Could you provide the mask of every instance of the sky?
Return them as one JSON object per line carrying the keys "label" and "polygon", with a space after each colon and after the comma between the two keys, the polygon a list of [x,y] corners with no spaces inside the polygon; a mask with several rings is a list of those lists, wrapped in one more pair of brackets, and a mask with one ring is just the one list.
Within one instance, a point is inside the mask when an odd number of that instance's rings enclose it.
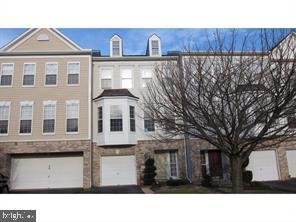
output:
{"label": "sky", "polygon": [[[162,53],[165,54],[169,51],[173,51],[182,50],[190,42],[196,42],[200,45],[205,45],[207,41],[207,37],[212,36],[216,29],[202,29],[182,28],[167,29],[163,28],[153,29],[133,28],[129,29],[125,28],[116,29],[96,28],[89,29],[87,28],[61,28],[60,31],[83,48],[88,49],[100,50],[102,55],[109,55],[109,40],[113,34],[117,34],[121,36],[123,40],[123,51],[125,55],[144,55],[146,51],[147,40],[151,34],[156,33],[161,38],[162,48]],[[21,34],[27,30],[20,28],[18,29],[14,29],[0,28],[0,48]],[[246,35],[255,35],[259,33],[261,29],[237,29],[238,36],[243,38]],[[220,29],[221,32],[226,32],[230,29]]]}

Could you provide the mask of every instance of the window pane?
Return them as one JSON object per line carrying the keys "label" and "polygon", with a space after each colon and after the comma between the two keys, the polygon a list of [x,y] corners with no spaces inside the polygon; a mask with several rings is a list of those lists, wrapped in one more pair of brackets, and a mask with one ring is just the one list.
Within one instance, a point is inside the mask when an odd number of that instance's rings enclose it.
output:
{"label": "window pane", "polygon": [[131,79],[132,77],[132,70],[130,69],[123,69],[121,72],[121,76],[124,80],[124,78],[127,78]]}
{"label": "window pane", "polygon": [[78,119],[67,119],[67,132],[78,132]]}
{"label": "window pane", "polygon": [[32,121],[30,120],[21,120],[20,123],[20,133],[31,133],[31,125]]}
{"label": "window pane", "polygon": [[122,88],[128,88],[126,89],[132,88],[132,79],[122,79]]}
{"label": "window pane", "polygon": [[113,55],[115,56],[119,56],[120,54],[120,49],[118,48],[113,48]]}
{"label": "window pane", "polygon": [[9,106],[0,106],[0,120],[8,120],[9,112]]}
{"label": "window pane", "polygon": [[30,105],[23,105],[21,108],[21,119],[24,120],[31,120],[32,118],[32,106]]}
{"label": "window pane", "polygon": [[2,75],[12,75],[13,73],[13,64],[3,64],[2,67]]}
{"label": "window pane", "polygon": [[130,106],[130,118],[135,118],[135,110],[134,106]]}
{"label": "window pane", "polygon": [[34,77],[36,76],[32,75],[24,75],[23,80],[23,85],[34,85]]}
{"label": "window pane", "polygon": [[56,85],[56,81],[57,77],[56,75],[46,75],[46,85]]}
{"label": "window pane", "polygon": [[8,120],[0,120],[0,134],[7,134],[8,130]]}
{"label": "window pane", "polygon": [[44,119],[55,119],[56,110],[56,106],[53,104],[47,104],[49,105],[45,105],[44,108]]}
{"label": "window pane", "polygon": [[111,85],[112,82],[111,79],[102,79],[101,82],[101,88],[104,89],[108,89],[112,88]]}
{"label": "window pane", "polygon": [[112,105],[110,108],[110,118],[113,119],[121,119],[122,117],[122,111],[120,106],[118,105]]}
{"label": "window pane", "polygon": [[103,132],[103,121],[102,117],[103,119],[102,107],[98,107],[98,130],[99,134],[101,132]]}
{"label": "window pane", "polygon": [[145,119],[144,122],[144,128],[145,132],[148,132],[155,131],[154,121],[150,119]]}
{"label": "window pane", "polygon": [[68,84],[79,84],[79,74],[69,74],[68,77]]}
{"label": "window pane", "polygon": [[58,71],[58,64],[46,64],[46,74],[49,75],[57,75]]}
{"label": "window pane", "polygon": [[110,130],[113,131],[122,131],[122,119],[110,119]]}
{"label": "window pane", "polygon": [[80,64],[78,63],[68,63],[68,74],[79,74],[80,72]]}
{"label": "window pane", "polygon": [[1,85],[6,85],[4,86],[11,85],[12,81],[12,76],[10,75],[2,75],[1,78]]}
{"label": "window pane", "polygon": [[158,48],[158,41],[156,40],[152,40],[152,48]]}
{"label": "window pane", "polygon": [[34,75],[35,73],[35,64],[24,64],[24,75]]}
{"label": "window pane", "polygon": [[55,119],[45,119],[43,123],[43,133],[54,133],[55,129]]}
{"label": "window pane", "polygon": [[79,104],[67,104],[67,118],[70,119],[79,118]]}
{"label": "window pane", "polygon": [[177,174],[177,152],[171,152],[169,153],[170,161],[170,171],[171,175],[169,176],[175,177],[179,176]]}
{"label": "window pane", "polygon": [[134,132],[135,130],[135,110],[134,106],[130,106],[130,131]]}

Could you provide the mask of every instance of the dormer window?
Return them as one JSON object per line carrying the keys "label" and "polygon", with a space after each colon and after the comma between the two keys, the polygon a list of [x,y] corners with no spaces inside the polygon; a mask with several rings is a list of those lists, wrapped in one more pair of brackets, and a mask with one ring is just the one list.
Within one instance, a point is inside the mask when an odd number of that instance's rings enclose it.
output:
{"label": "dormer window", "polygon": [[152,49],[152,55],[154,56],[158,56],[159,54],[159,44],[158,40],[153,40],[151,41]]}
{"label": "dormer window", "polygon": [[161,42],[159,37],[155,34],[153,34],[153,35],[149,37],[147,50],[147,54],[150,56],[160,56],[162,55],[161,48]]}
{"label": "dormer window", "polygon": [[110,43],[110,55],[116,57],[122,56],[122,39],[117,35],[115,35],[111,38]]}

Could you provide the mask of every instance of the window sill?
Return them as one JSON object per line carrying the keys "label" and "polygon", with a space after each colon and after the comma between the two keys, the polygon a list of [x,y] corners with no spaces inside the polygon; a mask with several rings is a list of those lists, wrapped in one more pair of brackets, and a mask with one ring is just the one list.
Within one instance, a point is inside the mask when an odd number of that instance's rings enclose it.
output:
{"label": "window sill", "polygon": [[54,133],[42,133],[42,135],[47,136],[51,136],[56,134]]}
{"label": "window sill", "polygon": [[34,85],[22,85],[23,88],[34,88],[36,86]]}
{"label": "window sill", "polygon": [[0,138],[2,136],[8,136],[8,132],[7,134],[0,134]]}
{"label": "window sill", "polygon": [[0,88],[12,88],[12,85],[0,85]]}
{"label": "window sill", "polygon": [[32,133],[19,133],[20,136],[28,136],[32,135]]}
{"label": "window sill", "polygon": [[56,85],[43,85],[46,87],[57,87],[57,83]]}
{"label": "window sill", "polygon": [[79,134],[79,132],[66,132],[66,135],[75,135]]}
{"label": "window sill", "polygon": [[77,87],[81,85],[79,84],[67,84],[67,86],[72,87]]}

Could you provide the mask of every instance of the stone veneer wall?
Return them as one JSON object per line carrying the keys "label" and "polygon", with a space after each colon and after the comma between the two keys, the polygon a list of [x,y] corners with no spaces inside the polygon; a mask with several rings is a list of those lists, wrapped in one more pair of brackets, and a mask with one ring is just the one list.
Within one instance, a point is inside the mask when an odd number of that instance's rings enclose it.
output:
{"label": "stone veneer wall", "polygon": [[41,141],[19,142],[0,142],[0,172],[1,172],[9,177],[10,171],[10,160],[12,154],[45,154],[64,153],[83,152],[84,169],[83,170],[83,188],[89,188],[90,182],[90,164],[89,160],[90,140],[69,140],[67,141]]}

